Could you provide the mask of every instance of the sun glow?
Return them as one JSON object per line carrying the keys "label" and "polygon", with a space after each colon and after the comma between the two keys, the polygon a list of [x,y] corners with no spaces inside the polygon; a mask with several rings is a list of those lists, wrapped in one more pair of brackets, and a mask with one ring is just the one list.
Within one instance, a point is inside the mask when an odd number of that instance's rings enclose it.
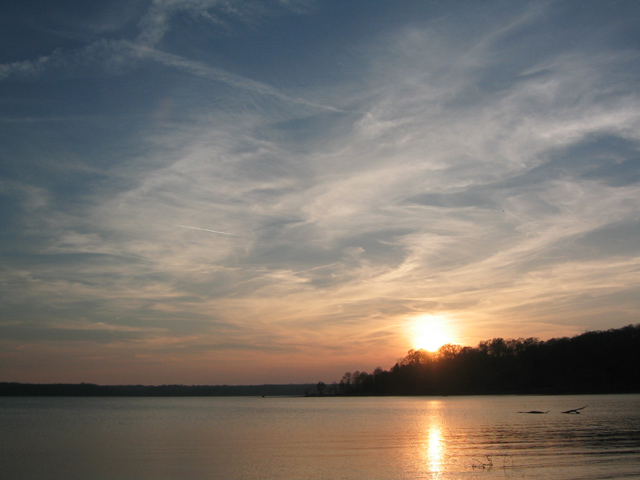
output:
{"label": "sun glow", "polygon": [[455,343],[454,339],[449,328],[447,318],[441,315],[421,315],[414,320],[413,327],[413,343],[415,349],[422,349],[433,352],[438,350],[441,346],[450,343]]}

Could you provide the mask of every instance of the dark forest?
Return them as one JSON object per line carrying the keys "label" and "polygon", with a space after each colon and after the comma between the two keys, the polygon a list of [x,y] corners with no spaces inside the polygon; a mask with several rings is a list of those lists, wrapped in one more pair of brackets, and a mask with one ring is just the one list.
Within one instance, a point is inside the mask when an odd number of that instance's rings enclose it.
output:
{"label": "dark forest", "polygon": [[378,368],[372,373],[360,372],[347,372],[339,383],[328,386],[320,385],[317,392],[342,395],[458,395],[481,394],[566,394],[589,393],[625,393],[640,392],[640,323],[617,329],[589,332],[573,337],[555,338],[544,342],[536,338],[503,339],[497,338],[480,342],[477,347],[463,347],[447,344],[434,353],[423,350],[411,350],[388,371]]}

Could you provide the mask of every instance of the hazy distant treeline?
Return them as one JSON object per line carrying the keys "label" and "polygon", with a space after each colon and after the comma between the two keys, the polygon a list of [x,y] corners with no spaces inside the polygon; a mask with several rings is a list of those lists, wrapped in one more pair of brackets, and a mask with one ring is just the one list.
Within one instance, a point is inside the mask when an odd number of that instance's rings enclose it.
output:
{"label": "hazy distant treeline", "polygon": [[611,393],[640,392],[640,323],[613,330],[589,332],[570,338],[565,337],[544,341],[534,338],[505,339],[497,338],[480,342],[477,347],[444,346],[434,353],[421,350],[412,350],[388,371],[378,368],[372,373],[360,372],[347,372],[340,382],[330,386],[318,385],[318,392],[348,395],[431,395],[481,394],[534,394]]}
{"label": "hazy distant treeline", "polygon": [[76,384],[34,384],[12,383],[2,382],[0,386],[0,396],[103,396],[126,397],[167,397],[190,396],[301,396],[315,390],[316,386],[309,384],[267,385],[256,385],[234,386],[225,385],[207,386],[168,385],[155,386],[135,385],[98,385],[86,383]]}

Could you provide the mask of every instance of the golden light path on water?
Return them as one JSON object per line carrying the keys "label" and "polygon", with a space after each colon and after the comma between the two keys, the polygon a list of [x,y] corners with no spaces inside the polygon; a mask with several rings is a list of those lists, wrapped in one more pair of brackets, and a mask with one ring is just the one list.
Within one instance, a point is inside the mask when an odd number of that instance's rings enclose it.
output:
{"label": "golden light path on water", "polygon": [[430,476],[428,478],[435,479],[439,479],[444,472],[445,468],[444,461],[446,446],[443,437],[443,432],[441,414],[440,410],[441,406],[440,401],[430,401],[428,411],[422,428],[423,444],[424,465]]}
{"label": "golden light path on water", "polygon": [[[437,475],[441,473],[443,469],[443,453],[444,447],[442,441],[442,437],[441,432],[438,426],[432,425],[428,432],[427,455],[430,472]],[[434,477],[438,479],[438,476]]]}

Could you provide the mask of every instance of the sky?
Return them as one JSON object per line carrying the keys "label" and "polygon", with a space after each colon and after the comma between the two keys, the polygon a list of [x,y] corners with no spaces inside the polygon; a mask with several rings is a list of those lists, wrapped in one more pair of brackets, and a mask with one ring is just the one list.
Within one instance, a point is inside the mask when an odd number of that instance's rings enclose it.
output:
{"label": "sky", "polygon": [[123,384],[241,384],[333,382],[346,371],[388,369],[425,335],[467,347],[494,337],[548,339],[640,323],[640,1],[619,1],[143,0],[80,1],[3,0],[0,27],[0,381]]}

